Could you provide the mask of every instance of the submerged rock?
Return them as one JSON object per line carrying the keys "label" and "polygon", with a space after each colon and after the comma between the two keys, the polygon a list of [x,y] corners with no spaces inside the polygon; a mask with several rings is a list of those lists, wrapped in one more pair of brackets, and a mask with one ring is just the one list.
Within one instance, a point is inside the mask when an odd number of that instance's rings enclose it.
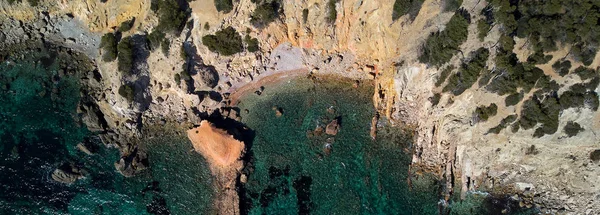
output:
{"label": "submerged rock", "polygon": [[80,169],[72,165],[64,165],[54,170],[54,171],[51,176],[54,181],[66,184],[71,184],[75,182],[80,179],[85,177]]}
{"label": "submerged rock", "polygon": [[338,132],[340,128],[340,126],[338,122],[338,119],[335,119],[327,125],[325,131],[326,134],[331,135],[336,135]]}

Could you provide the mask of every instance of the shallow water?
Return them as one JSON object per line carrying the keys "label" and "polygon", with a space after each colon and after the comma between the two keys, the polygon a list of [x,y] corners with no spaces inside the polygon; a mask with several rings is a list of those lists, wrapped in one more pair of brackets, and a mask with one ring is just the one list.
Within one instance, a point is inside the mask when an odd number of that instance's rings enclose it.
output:
{"label": "shallow water", "polygon": [[[79,99],[78,77],[66,76],[54,82],[51,79],[58,77],[55,67],[46,68],[28,64],[12,66],[1,64],[0,69],[0,214],[169,214],[200,214],[208,212],[212,194],[212,178],[202,157],[194,153],[190,153],[191,145],[185,136],[173,135],[156,135],[160,137],[143,141],[148,149],[150,168],[138,177],[126,178],[117,173],[113,163],[119,159],[118,150],[105,147],[79,122],[76,110]],[[66,163],[71,163],[87,171],[86,177],[70,185],[66,185],[53,181],[50,175],[58,167]],[[74,147],[80,142],[84,142],[96,151],[93,155],[87,155]]]}
{"label": "shallow water", "polygon": [[[424,176],[413,182],[412,191],[407,184],[408,166],[411,157],[404,150],[410,148],[411,134],[403,130],[389,128],[379,132],[377,140],[373,141],[369,134],[371,121],[375,113],[371,100],[373,88],[366,84],[355,90],[350,82],[334,82],[328,79],[315,82],[305,77],[267,87],[261,95],[251,94],[242,99],[239,105],[241,110],[248,109],[248,114],[242,111],[243,122],[256,131],[256,136],[251,147],[251,165],[245,169],[249,177],[245,190],[245,210],[250,214],[365,214],[437,214],[438,191],[436,181]],[[341,119],[341,129],[337,135],[311,134],[317,126],[324,127],[335,118]],[[280,118],[275,116],[274,106],[282,108],[283,114]],[[332,146],[329,156],[325,148],[328,143]]]}
{"label": "shallow water", "polygon": [[[249,162],[243,171],[248,177],[247,182],[239,187],[242,214],[438,214],[439,186],[435,178],[428,175],[413,175],[410,186],[408,182],[412,133],[389,126],[382,126],[375,141],[369,136],[370,124],[375,111],[372,106],[372,87],[365,83],[358,89],[353,88],[350,82],[326,79],[318,81],[301,78],[268,86],[261,96],[252,94],[242,98],[240,105],[243,120],[255,133],[245,160]],[[106,147],[82,125],[76,111],[79,98],[78,77],[66,76],[58,79],[55,67],[45,67],[26,64],[14,66],[2,64],[0,68],[0,214],[211,214],[211,204],[214,196],[213,179],[203,157],[194,151],[188,139],[170,130],[151,130],[142,141],[142,146],[148,150],[150,168],[137,176],[127,179],[115,171],[114,162],[120,158],[117,150]],[[452,214],[497,214],[486,199],[475,197],[451,205]],[[70,185],[54,182],[50,176],[56,168],[67,163],[74,164],[86,171],[85,177]],[[336,136],[314,133],[316,126],[324,127],[336,117],[341,121],[341,129]],[[92,156],[75,149],[77,143],[84,143],[95,152]],[[274,105],[283,110],[282,117],[275,116]]]}

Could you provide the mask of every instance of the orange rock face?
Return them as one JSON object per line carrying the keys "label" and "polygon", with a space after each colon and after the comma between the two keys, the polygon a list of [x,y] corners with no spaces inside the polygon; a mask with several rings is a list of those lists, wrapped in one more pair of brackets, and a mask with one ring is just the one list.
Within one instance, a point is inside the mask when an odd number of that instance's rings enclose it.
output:
{"label": "orange rock face", "polygon": [[242,155],[244,148],[244,143],[236,139],[224,130],[215,127],[207,121],[203,120],[200,126],[196,128],[188,130],[188,137],[192,143],[195,150],[197,152],[204,156],[210,164],[212,166],[224,168],[229,166],[237,161]]}

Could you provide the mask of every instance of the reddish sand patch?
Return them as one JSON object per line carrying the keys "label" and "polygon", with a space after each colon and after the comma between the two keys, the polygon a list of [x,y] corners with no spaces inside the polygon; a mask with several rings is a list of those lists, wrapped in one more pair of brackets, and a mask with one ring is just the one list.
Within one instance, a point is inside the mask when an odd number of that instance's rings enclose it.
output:
{"label": "reddish sand patch", "polygon": [[240,97],[244,96],[248,93],[256,91],[261,86],[265,86],[274,83],[282,82],[282,81],[309,74],[309,71],[306,69],[300,69],[296,70],[292,70],[280,72],[262,77],[257,80],[253,82],[248,83],[239,88],[234,88],[229,91],[233,91],[230,96],[231,105],[236,105]]}
{"label": "reddish sand patch", "polygon": [[229,166],[237,161],[241,156],[244,149],[244,143],[238,140],[234,139],[232,135],[228,134],[225,130],[215,128],[212,124],[205,120],[203,120],[198,128],[188,130],[188,137],[191,141],[195,150],[206,158],[209,163],[213,166],[224,168]]}

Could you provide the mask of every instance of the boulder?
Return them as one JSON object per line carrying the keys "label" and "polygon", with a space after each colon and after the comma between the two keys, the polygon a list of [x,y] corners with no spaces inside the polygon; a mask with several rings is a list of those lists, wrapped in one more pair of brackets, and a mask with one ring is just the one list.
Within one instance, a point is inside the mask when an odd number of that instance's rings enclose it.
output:
{"label": "boulder", "polygon": [[79,179],[84,178],[82,171],[78,168],[72,165],[64,165],[54,170],[54,171],[51,176],[51,177],[54,181],[66,184],[71,184],[75,182]]}
{"label": "boulder", "polygon": [[131,177],[140,172],[146,169],[148,165],[148,159],[146,154],[135,149],[132,153],[128,154],[129,155],[122,156],[120,160],[114,164],[117,171],[126,177]]}

